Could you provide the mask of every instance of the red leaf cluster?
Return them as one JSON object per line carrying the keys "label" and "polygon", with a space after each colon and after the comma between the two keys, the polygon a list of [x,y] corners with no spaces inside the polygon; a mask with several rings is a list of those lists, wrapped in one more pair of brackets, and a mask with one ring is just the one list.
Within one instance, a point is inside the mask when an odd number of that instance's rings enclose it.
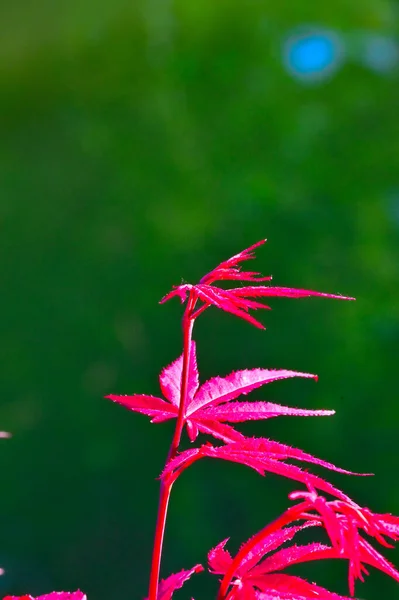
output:
{"label": "red leaf cluster", "polygon": [[234,280],[239,281],[259,282],[270,281],[272,277],[261,277],[259,273],[250,271],[242,271],[239,263],[255,258],[254,250],[267,241],[262,240],[223,262],[202,278],[197,285],[183,284],[174,287],[172,291],[162,298],[161,304],[173,297],[179,297],[183,303],[189,295],[194,304],[198,301],[202,302],[201,306],[191,313],[194,318],[200,314],[205,309],[212,305],[247,321],[259,328],[264,329],[263,325],[250,314],[248,310],[265,309],[270,309],[270,307],[252,299],[276,296],[281,297],[297,298],[315,296],[339,299],[353,300],[353,298],[301,289],[270,286],[248,286],[236,288],[224,289],[214,285],[216,281]]}
{"label": "red leaf cluster", "polygon": [[[176,430],[161,478],[160,510],[157,523],[150,588],[150,600],[170,600],[174,592],[194,573],[203,569],[200,565],[173,575],[157,584],[168,498],[173,484],[182,472],[200,458],[215,458],[243,464],[263,475],[272,472],[304,485],[304,490],[293,492],[289,498],[299,501],[245,543],[234,557],[225,549],[227,539],[208,552],[209,572],[222,577],[217,600],[349,600],[301,578],[284,572],[286,568],[303,562],[330,558],[347,560],[349,589],[351,596],[355,594],[355,581],[368,573],[367,566],[373,566],[399,581],[399,572],[371,544],[362,534],[389,548],[388,540],[398,541],[399,537],[399,517],[377,514],[358,506],[343,492],[321,477],[304,468],[303,463],[346,474],[356,475],[301,450],[267,438],[247,437],[235,427],[237,423],[253,420],[264,420],[278,416],[325,416],[334,414],[333,410],[310,410],[285,406],[261,400],[245,401],[241,398],[270,382],[293,377],[316,378],[315,375],[288,370],[253,369],[236,371],[224,377],[214,377],[200,385],[195,343],[192,339],[192,327],[197,317],[211,305],[264,328],[248,311],[269,307],[253,299],[274,296],[297,298],[311,296],[347,299],[352,298],[292,288],[255,285],[224,289],[214,284],[230,280],[255,283],[269,281],[271,277],[262,277],[256,271],[241,271],[241,263],[255,257],[254,250],[266,241],[263,240],[223,262],[202,278],[198,284],[183,284],[175,287],[161,302],[176,296],[183,302],[188,300],[183,319],[183,354],[161,372],[159,379],[162,397],[140,394],[122,396],[113,394],[106,397],[133,411],[148,415],[154,424],[176,418]],[[302,545],[292,541],[304,530],[324,528],[330,543],[315,542]],[[183,426],[192,442],[196,442],[199,433],[212,436],[217,442],[201,444],[182,452],[178,450]],[[321,492],[333,498],[328,500]]]}
{"label": "red leaf cluster", "polygon": [[[187,401],[184,407],[184,419],[190,440],[194,442],[199,432],[210,435],[225,442],[241,441],[246,438],[234,428],[226,423],[236,423],[251,420],[262,420],[278,416],[325,416],[335,414],[330,410],[309,410],[284,406],[263,401],[253,402],[232,402],[238,398],[268,383],[282,379],[297,377],[318,379],[316,375],[287,370],[279,370],[257,369],[236,371],[225,377],[214,377],[200,386],[197,364],[195,342],[192,340],[188,378]],[[177,417],[179,412],[183,359],[183,354],[170,365],[162,370],[160,377],[160,387],[165,399],[144,394],[127,395],[116,395],[112,394],[106,397],[124,406],[129,409],[152,417],[152,422],[157,423]]]}
{"label": "red leaf cluster", "polygon": [[[392,565],[363,537],[362,532],[376,539],[381,544],[389,548],[388,539],[399,540],[399,518],[388,515],[375,514],[368,509],[359,506],[349,499],[329,501],[309,485],[308,491],[295,492],[290,495],[291,499],[298,499],[303,501],[290,508],[274,522],[267,526],[243,545],[234,559],[225,549],[226,539],[208,553],[209,570],[213,573],[225,576],[221,585],[222,597],[224,590],[230,588],[229,600],[263,600],[267,598],[277,600],[283,599],[301,600],[317,598],[328,600],[349,600],[296,576],[282,573],[285,568],[307,561],[331,559],[347,559],[349,566],[349,586],[351,597],[355,592],[355,579],[363,580],[363,576],[368,573],[366,565],[375,567],[399,581],[399,571]],[[311,527],[323,527],[328,535],[331,544],[313,543],[302,545],[291,545],[282,547],[304,529]]]}

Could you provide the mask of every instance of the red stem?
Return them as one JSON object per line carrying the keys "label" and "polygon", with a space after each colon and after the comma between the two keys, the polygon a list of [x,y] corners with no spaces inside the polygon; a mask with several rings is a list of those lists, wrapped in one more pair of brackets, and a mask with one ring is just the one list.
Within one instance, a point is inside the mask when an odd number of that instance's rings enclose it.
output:
{"label": "red stem", "polygon": [[158,586],[162,551],[165,527],[167,513],[170,495],[173,483],[163,482],[162,480],[160,488],[160,493],[157,518],[154,541],[150,578],[148,600],[156,600],[158,593]]}
{"label": "red stem", "polygon": [[167,462],[176,455],[179,445],[184,424],[185,412],[187,398],[188,386],[189,368],[191,356],[191,348],[192,332],[194,323],[194,319],[190,316],[192,307],[195,302],[190,298],[188,303],[187,310],[183,318],[183,359],[182,372],[181,391],[179,409],[175,431],[167,459]]}
{"label": "red stem", "polygon": [[[190,296],[182,321],[183,335],[183,358],[181,388],[179,410],[174,434],[165,464],[175,457],[178,449],[184,424],[185,412],[185,407],[187,399],[189,371],[189,367],[191,355],[191,343],[194,320],[192,314],[196,300]],[[160,569],[164,536],[168,507],[171,492],[175,479],[171,476],[161,481],[159,502],[154,541],[149,587],[148,600],[157,600]]]}

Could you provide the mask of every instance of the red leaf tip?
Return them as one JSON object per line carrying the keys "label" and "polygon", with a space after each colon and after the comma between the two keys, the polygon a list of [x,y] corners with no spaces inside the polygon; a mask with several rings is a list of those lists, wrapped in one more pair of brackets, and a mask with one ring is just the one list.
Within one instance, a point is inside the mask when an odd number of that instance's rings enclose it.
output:
{"label": "red leaf tip", "polygon": [[[259,297],[263,298],[272,296],[296,298],[313,296],[326,297],[337,299],[354,300],[354,298],[336,294],[331,294],[302,289],[283,287],[259,285],[253,285],[272,280],[270,276],[262,277],[260,273],[253,271],[243,271],[241,263],[255,258],[255,249],[264,244],[267,239],[262,239],[251,246],[234,255],[221,263],[201,278],[198,284],[182,284],[178,286],[174,286],[172,290],[161,299],[160,304],[176,296],[184,303],[189,295],[191,302],[190,316],[193,320],[207,308],[212,305],[224,311],[232,314],[249,322],[260,329],[266,329],[263,325],[249,313],[249,311],[264,308],[271,308],[262,303],[254,301],[253,298]],[[219,281],[233,281],[252,282],[252,285],[237,288],[224,289],[214,284]],[[197,302],[202,303],[200,307],[196,306]]]}

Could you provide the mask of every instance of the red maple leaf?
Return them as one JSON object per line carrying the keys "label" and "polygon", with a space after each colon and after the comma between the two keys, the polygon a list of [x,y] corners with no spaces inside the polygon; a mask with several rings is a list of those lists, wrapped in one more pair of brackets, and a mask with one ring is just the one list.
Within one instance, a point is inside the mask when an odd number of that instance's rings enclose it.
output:
{"label": "red maple leaf", "polygon": [[208,443],[200,447],[187,450],[180,453],[169,461],[160,477],[178,477],[182,471],[195,462],[203,458],[215,458],[243,464],[263,475],[267,472],[273,473],[314,487],[343,500],[351,500],[343,492],[322,478],[307,471],[298,466],[286,461],[293,460],[314,464],[340,473],[354,475],[369,475],[356,473],[340,468],[326,461],[317,458],[297,448],[291,447],[276,441],[263,438],[243,438],[242,440],[216,447]]}
{"label": "red maple leaf", "polygon": [[158,591],[157,600],[171,600],[173,595],[174,591],[181,588],[186,581],[195,573],[198,573],[204,570],[202,565],[198,564],[192,568],[188,570],[183,570],[175,574],[173,574],[161,581],[160,580]]}
{"label": "red maple leaf", "polygon": [[[195,342],[191,341],[191,347],[188,377],[187,401],[185,406],[184,419],[190,440],[194,442],[199,432],[212,435],[225,442],[242,441],[246,437],[227,423],[236,423],[251,420],[262,420],[282,415],[295,416],[325,416],[334,414],[333,410],[308,410],[283,406],[273,403],[260,401],[248,402],[232,401],[270,382],[291,377],[300,377],[317,379],[316,375],[287,370],[272,370],[259,368],[250,370],[240,370],[223,377],[213,377],[200,386],[197,364]],[[129,409],[152,417],[152,422],[161,422],[178,416],[181,393],[183,355],[161,371],[160,378],[160,387],[165,399],[149,395],[138,394],[132,395],[108,395],[107,398],[124,406]]]}
{"label": "red maple leaf", "polygon": [[[301,289],[271,286],[249,286],[237,288],[224,289],[214,285],[216,281],[236,280],[240,281],[259,282],[270,281],[272,277],[261,277],[260,273],[251,271],[241,271],[240,262],[255,258],[254,250],[267,241],[262,240],[223,262],[202,278],[198,284],[182,284],[178,286],[174,286],[173,290],[163,297],[160,302],[163,303],[176,295],[183,302],[190,296],[194,307],[190,313],[193,319],[211,305],[233,314],[251,323],[259,328],[265,329],[261,323],[247,312],[251,309],[271,309],[268,305],[252,300],[252,298],[274,296],[296,298],[314,296],[353,300],[353,298]],[[200,306],[196,308],[196,301],[203,302]]]}
{"label": "red maple leaf", "polygon": [[[235,568],[230,554],[225,548],[227,540],[223,541],[208,553],[209,571],[214,574],[224,575],[233,567],[231,582],[231,590],[228,596],[230,600],[309,600],[313,599],[334,600],[349,600],[349,598],[338,595],[302,578],[281,572],[285,568],[305,561],[323,558],[325,552],[333,550],[330,546],[317,543],[299,546],[295,545],[278,550],[284,544],[291,541],[295,535],[304,529],[318,523],[307,523],[300,525],[282,528],[270,534],[258,543],[252,544],[250,539],[244,546],[248,547],[248,552],[240,552],[241,558]],[[273,552],[270,556],[264,557]]]}
{"label": "red maple leaf", "polygon": [[333,547],[323,558],[340,558],[348,559],[349,563],[348,577],[350,594],[354,595],[356,578],[364,582],[364,575],[368,575],[368,571],[365,565],[373,566],[399,582],[399,571],[362,536],[362,531],[385,547],[393,547],[387,540],[399,541],[399,518],[390,514],[378,514],[365,507],[361,507],[350,499],[328,501],[316,491],[312,485],[308,483],[308,491],[291,493],[289,497],[294,500],[303,499],[303,503],[294,507],[299,517],[310,520],[319,519],[330,539]]}
{"label": "red maple leaf", "polygon": [[30,595],[16,596],[7,596],[2,599],[5,600],[87,600],[86,595],[79,590],[74,592],[53,592],[35,597]]}

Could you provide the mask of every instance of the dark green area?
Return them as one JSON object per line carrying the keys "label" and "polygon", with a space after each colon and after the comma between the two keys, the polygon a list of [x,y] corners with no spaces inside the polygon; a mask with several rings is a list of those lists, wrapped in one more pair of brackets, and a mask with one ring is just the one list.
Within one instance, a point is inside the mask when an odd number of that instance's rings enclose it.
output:
{"label": "dark green area", "polygon": [[[258,252],[257,267],[279,284],[354,295],[356,304],[319,299],[270,301],[274,311],[260,315],[268,328],[264,333],[212,309],[199,320],[195,334],[202,378],[252,366],[288,368],[319,373],[319,383],[303,380],[274,383],[255,397],[310,408],[336,408],[336,417],[318,420],[280,419],[245,429],[298,446],[349,469],[376,472],[375,478],[329,477],[361,503],[379,512],[399,512],[398,441],[399,243],[399,89],[397,72],[377,75],[351,57],[335,76],[319,85],[302,85],[284,71],[281,44],[290,29],[304,22],[336,28],[346,36],[365,30],[394,35],[398,22],[397,3],[380,0],[322,3],[217,0],[162,2],[72,0],[68,3],[15,1],[1,8],[0,65],[0,250],[1,428],[13,432],[13,439],[1,443],[0,563],[7,571],[0,581],[2,593],[41,593],[55,589],[83,589],[90,600],[137,599],[145,597],[160,474],[172,431],[170,423],[157,426],[101,398],[108,393],[158,393],[157,374],[181,352],[180,307],[177,301],[160,307],[158,301],[176,282],[196,280],[223,259],[266,236],[270,242]],[[285,508],[292,485],[273,476],[263,479],[241,466],[204,461],[185,474],[174,489],[166,538],[164,574],[205,561],[207,549],[231,535],[231,551]],[[339,592],[346,593],[346,571],[342,564],[316,564],[300,571]],[[370,600],[397,597],[397,584],[375,572],[356,593]],[[202,573],[175,597],[214,598],[215,581]],[[398,551],[385,554],[399,565]]]}

